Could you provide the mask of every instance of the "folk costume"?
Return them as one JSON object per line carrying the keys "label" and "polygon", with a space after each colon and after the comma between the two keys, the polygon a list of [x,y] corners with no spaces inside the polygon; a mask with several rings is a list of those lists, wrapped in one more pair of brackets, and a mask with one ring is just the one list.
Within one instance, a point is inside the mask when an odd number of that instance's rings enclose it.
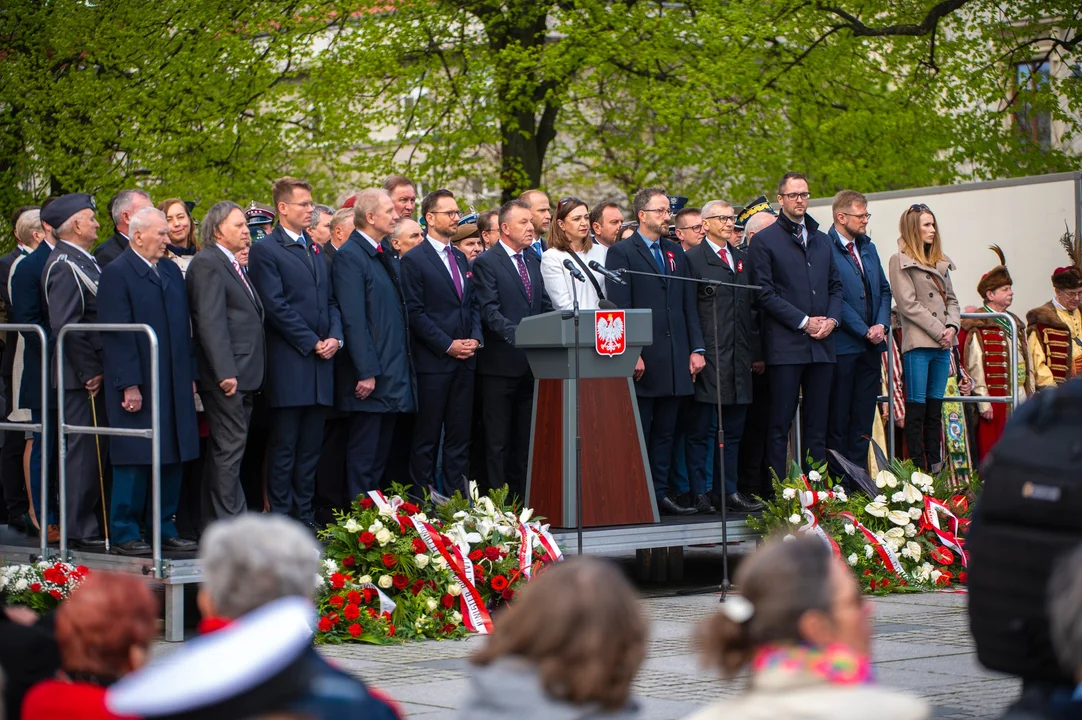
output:
{"label": "folk costume", "polygon": [[[1068,311],[1053,298],[1050,302],[1027,312],[1027,327],[1031,364],[1035,374],[1037,389],[1059,385],[1074,377],[1082,375],[1082,310]],[[1073,238],[1067,232],[1061,239],[1073,262],[1070,266],[1057,268],[1051,276],[1053,287],[1060,291],[1073,291],[1082,289],[1082,251],[1082,235],[1077,235]]]}

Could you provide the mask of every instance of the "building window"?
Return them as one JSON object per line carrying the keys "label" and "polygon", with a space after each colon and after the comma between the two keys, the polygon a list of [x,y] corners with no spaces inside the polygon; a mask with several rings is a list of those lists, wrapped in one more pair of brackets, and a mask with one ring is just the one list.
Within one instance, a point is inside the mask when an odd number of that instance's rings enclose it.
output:
{"label": "building window", "polygon": [[1026,98],[1048,88],[1050,81],[1050,63],[1046,60],[1021,63],[1015,66],[1015,75],[1019,96],[1015,103],[1016,109],[1014,113],[1015,125],[1019,133],[1027,140],[1044,148],[1051,144],[1051,115],[1048,111],[1035,108]]}

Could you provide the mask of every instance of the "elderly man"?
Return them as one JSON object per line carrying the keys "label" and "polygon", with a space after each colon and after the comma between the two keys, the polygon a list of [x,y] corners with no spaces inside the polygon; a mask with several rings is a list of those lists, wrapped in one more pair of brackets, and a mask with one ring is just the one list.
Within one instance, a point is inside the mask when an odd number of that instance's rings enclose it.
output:
{"label": "elderly man", "polygon": [[309,223],[308,232],[313,242],[319,247],[324,248],[331,239],[331,231],[330,226],[335,211],[327,205],[317,204],[313,207],[311,219]]}
{"label": "elderly man", "polygon": [[401,274],[412,340],[411,347],[417,375],[418,406],[410,453],[410,480],[417,492],[433,484],[442,431],[443,469],[447,492],[467,491],[465,480],[467,465],[476,364],[475,354],[481,342],[481,320],[474,279],[465,255],[449,243],[457,229],[460,213],[454,195],[446,189],[439,189],[424,197],[421,208],[428,230],[426,240],[401,257]]}
{"label": "elderly man", "polygon": [[499,239],[499,224],[498,220],[499,210],[490,210],[478,214],[477,223],[482,252],[494,246]]}
{"label": "elderly man", "polygon": [[334,258],[337,252],[348,239],[354,230],[353,219],[353,208],[349,207],[336,210],[329,223],[330,241],[323,246],[324,254],[329,264],[333,264]]}
{"label": "elderly man", "polygon": [[407,217],[398,219],[390,236],[390,243],[398,259],[423,242],[425,237],[424,229],[414,219]]}
{"label": "elderly man", "polygon": [[452,239],[452,244],[466,255],[468,261],[471,263],[480,255],[483,250],[480,238],[480,232],[477,224],[469,224],[461,225]]}
{"label": "elderly man", "polygon": [[1029,350],[1037,389],[1054,387],[1076,377],[1082,376],[1082,311],[1079,306],[1082,299],[1082,269],[1073,265],[1055,269],[1051,277],[1054,293],[1053,300],[1027,312],[1027,333]]}
{"label": "elderly man", "polygon": [[[101,272],[90,251],[96,242],[99,225],[95,217],[95,206],[91,195],[80,193],[61,197],[49,206],[47,216],[50,224],[55,224],[56,246],[46,262],[43,277],[50,326],[56,328],[78,323],[98,322],[97,303],[98,286]],[[104,548],[100,510],[102,499],[100,490],[107,448],[106,438],[75,433],[67,438],[66,473],[67,538],[76,549],[99,550]],[[89,426],[99,422],[104,425],[105,413],[98,396],[103,382],[103,352],[100,334],[96,332],[76,332],[66,337],[64,364],[54,371],[63,374],[65,390],[63,398],[65,422],[75,425]]]}
{"label": "elderly man", "polygon": [[261,390],[265,377],[265,338],[263,328],[263,307],[248,278],[239,256],[248,251],[250,235],[242,207],[230,201],[222,201],[209,208],[200,229],[203,249],[192,259],[185,277],[187,287],[199,374],[199,390],[209,430],[201,497],[201,508],[204,521],[243,514],[247,508],[240,475],[255,394]]}
{"label": "elderly man", "polygon": [[623,221],[623,215],[619,205],[611,200],[599,204],[591,210],[589,219],[594,238],[596,242],[606,247],[610,247],[620,239],[620,232]]}
{"label": "elderly man", "polygon": [[[709,287],[704,285],[697,289],[697,310],[706,345],[706,366],[695,384],[695,393],[687,439],[688,470],[692,486],[692,496],[701,512],[704,506],[717,505],[720,497],[705,498],[708,454],[716,430],[718,395],[722,406],[722,427],[724,434],[724,453],[715,453],[715,479],[720,477],[718,470],[724,467],[725,487],[721,488],[715,480],[714,493],[726,492],[727,508],[742,512],[754,512],[763,506],[740,491],[738,462],[748,409],[753,399],[752,386],[753,369],[763,366],[754,293],[750,290],[730,287]],[[747,286],[751,275],[746,255],[738,246],[734,230],[735,212],[730,204],[719,199],[705,204],[701,214],[707,238],[686,253],[691,277]],[[717,317],[717,337],[713,334]]]}
{"label": "elderly man", "polygon": [[538,189],[530,189],[520,195],[519,199],[529,207],[531,215],[531,220],[534,230],[534,239],[532,245],[539,258],[547,247],[544,239],[547,235],[552,221],[552,210],[550,200],[546,193]]}
{"label": "elderly man", "polygon": [[322,252],[306,233],[313,207],[310,184],[301,178],[283,177],[273,183],[272,194],[279,222],[274,231],[251,247],[249,277],[266,312],[267,369],[266,397],[271,413],[267,491],[272,512],[291,514],[316,530],[314,510],[315,477],[324,435],[324,421],[327,408],[334,403],[334,367],[331,360],[345,342],[327,263],[321,259]]}
{"label": "elderly man", "polygon": [[151,198],[145,191],[136,189],[126,189],[118,192],[111,200],[109,204],[110,214],[115,226],[115,231],[113,235],[94,251],[94,257],[100,267],[104,268],[122,254],[129,244],[129,238],[130,234],[129,225],[131,217],[141,209],[152,206]]}
{"label": "elderly man", "polygon": [[383,182],[383,189],[390,197],[394,206],[396,214],[401,218],[413,218],[417,196],[416,187],[412,180],[402,175],[391,175]]}
{"label": "elderly man", "polygon": [[345,355],[336,366],[336,409],[348,413],[347,485],[350,501],[379,488],[391,447],[397,414],[414,412],[416,408],[416,382],[409,349],[409,321],[397,267],[379,240],[394,231],[398,217],[390,197],[380,188],[358,192],[354,208],[355,231],[337,255],[333,268],[334,280],[346,343]]}
{"label": "elderly man", "polygon": [[[173,517],[178,507],[183,463],[199,456],[198,427],[194,402],[196,367],[185,282],[178,267],[165,257],[168,235],[165,214],[152,207],[140,210],[131,217],[129,247],[102,272],[99,290],[99,320],[104,323],[149,324],[158,339],[158,367],[162,546],[166,550],[193,551],[197,543],[178,536]],[[150,427],[152,378],[149,341],[142,333],[103,333],[105,381],[103,392],[109,422],[113,427],[146,429]],[[128,555],[145,555],[152,547],[140,537],[140,525],[145,517],[152,470],[151,440],[133,437],[115,437],[110,444],[113,467],[113,485],[109,516],[113,552]]]}

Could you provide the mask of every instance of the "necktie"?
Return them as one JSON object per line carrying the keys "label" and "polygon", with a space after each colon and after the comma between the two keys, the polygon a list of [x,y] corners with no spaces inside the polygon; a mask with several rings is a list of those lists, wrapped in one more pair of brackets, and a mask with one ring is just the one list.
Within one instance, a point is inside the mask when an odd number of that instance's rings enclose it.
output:
{"label": "necktie", "polygon": [[664,265],[659,247],[659,243],[656,241],[650,245],[653,256],[660,272],[664,275]]}
{"label": "necktie", "polygon": [[852,242],[847,245],[847,249],[856,264],[859,271],[862,276],[864,275],[864,270],[862,265],[855,251],[855,242]]}
{"label": "necktie", "polygon": [[448,244],[445,249],[447,256],[450,271],[457,295],[461,300],[463,292],[463,287],[461,274],[457,262],[450,245]]}
{"label": "necktie", "polygon": [[254,295],[252,289],[245,276],[244,273],[236,260],[235,259],[232,263],[236,271],[241,278],[249,293]]}
{"label": "necktie", "polygon": [[151,264],[151,269],[154,274],[159,277],[160,277],[159,267],[155,264]]}
{"label": "necktie", "polygon": [[532,286],[524,259],[521,253],[513,255],[516,262],[520,276],[523,282],[527,295],[528,301],[532,303]]}
{"label": "necktie", "polygon": [[539,258],[541,257],[543,253],[541,241],[538,240],[533,243],[533,248],[536,252]]}
{"label": "necktie", "polygon": [[719,249],[719,255],[724,263],[731,268],[731,264],[729,258],[727,248],[723,247]]}

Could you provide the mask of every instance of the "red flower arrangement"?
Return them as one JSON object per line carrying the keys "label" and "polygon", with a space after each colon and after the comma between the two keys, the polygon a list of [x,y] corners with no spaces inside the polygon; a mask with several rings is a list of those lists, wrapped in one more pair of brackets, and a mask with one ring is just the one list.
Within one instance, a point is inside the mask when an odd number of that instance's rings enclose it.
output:
{"label": "red flower arrangement", "polygon": [[398,563],[398,558],[394,554],[390,553],[383,554],[381,559],[384,566],[389,569],[395,567]]}
{"label": "red flower arrangement", "polygon": [[500,592],[504,591],[509,585],[507,578],[502,575],[496,575],[490,580],[490,584],[493,590]]}

